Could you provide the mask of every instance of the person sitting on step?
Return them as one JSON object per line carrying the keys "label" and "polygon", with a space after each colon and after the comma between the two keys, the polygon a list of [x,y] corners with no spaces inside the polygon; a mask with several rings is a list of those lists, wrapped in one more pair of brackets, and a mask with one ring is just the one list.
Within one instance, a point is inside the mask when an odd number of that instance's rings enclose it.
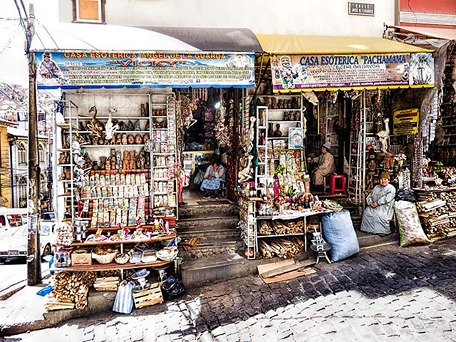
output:
{"label": "person sitting on step", "polygon": [[367,207],[364,209],[360,231],[371,234],[376,234],[381,236],[391,234],[390,222],[394,214],[394,208],[396,189],[393,185],[389,183],[390,179],[390,174],[386,171],[382,171],[379,176],[380,180],[380,184],[376,185],[371,192],[366,198]]}
{"label": "person sitting on step", "polygon": [[310,163],[315,163],[317,164],[316,168],[312,171],[311,175],[311,179],[315,190],[323,190],[324,181],[324,177],[328,176],[335,172],[336,172],[336,168],[334,158],[330,151],[332,145],[328,142],[323,144],[321,148],[321,155],[314,158],[310,157],[306,160]]}
{"label": "person sitting on step", "polygon": [[214,198],[217,190],[221,187],[221,182],[225,182],[225,169],[221,163],[218,159],[214,159],[211,164],[207,168],[205,173],[204,178],[200,186],[200,190],[204,192],[204,197],[209,197],[211,194]]}

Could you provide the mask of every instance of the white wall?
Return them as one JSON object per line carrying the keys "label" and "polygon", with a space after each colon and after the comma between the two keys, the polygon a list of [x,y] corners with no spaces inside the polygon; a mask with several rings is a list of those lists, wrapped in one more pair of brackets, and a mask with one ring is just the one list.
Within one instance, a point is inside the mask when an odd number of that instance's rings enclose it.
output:
{"label": "white wall", "polygon": [[[108,24],[138,26],[219,27],[231,27],[250,28],[254,33],[275,34],[332,35],[343,36],[381,37],[383,32],[383,23],[394,25],[394,0],[355,0],[355,2],[370,3],[375,4],[375,17],[368,17],[348,15],[348,1],[342,0],[237,0],[106,0],[106,16]],[[59,0],[60,22],[72,22],[71,0]]]}

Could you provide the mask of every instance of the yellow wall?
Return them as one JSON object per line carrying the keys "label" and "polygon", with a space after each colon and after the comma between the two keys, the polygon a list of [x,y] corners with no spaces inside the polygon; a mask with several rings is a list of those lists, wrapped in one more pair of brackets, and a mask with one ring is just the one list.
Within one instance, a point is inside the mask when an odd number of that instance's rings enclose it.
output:
{"label": "yellow wall", "polygon": [[5,124],[0,123],[0,188],[0,204],[3,202],[2,199],[6,199],[7,201],[4,206],[10,207],[12,202],[11,199],[10,167],[9,148],[8,140],[7,127]]}

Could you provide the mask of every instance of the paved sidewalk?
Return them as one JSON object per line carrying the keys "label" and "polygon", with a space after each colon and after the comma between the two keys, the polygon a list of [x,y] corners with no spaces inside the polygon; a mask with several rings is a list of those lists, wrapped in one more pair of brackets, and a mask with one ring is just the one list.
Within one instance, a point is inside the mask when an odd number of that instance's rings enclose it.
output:
{"label": "paved sidewalk", "polygon": [[358,255],[347,260],[331,264],[322,262],[315,267],[317,273],[291,280],[272,284],[264,284],[256,275],[190,290],[188,294],[176,300],[133,311],[132,315],[119,315],[110,312],[72,320],[53,328],[41,330],[5,338],[4,341],[207,341],[415,341],[456,341],[456,238],[436,242],[431,245],[402,248],[396,245],[379,246],[362,250]]}

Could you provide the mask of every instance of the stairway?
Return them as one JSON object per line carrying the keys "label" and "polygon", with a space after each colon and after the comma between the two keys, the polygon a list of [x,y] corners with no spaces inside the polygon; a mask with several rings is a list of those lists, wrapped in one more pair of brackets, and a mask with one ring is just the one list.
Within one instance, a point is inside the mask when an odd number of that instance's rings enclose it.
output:
{"label": "stairway", "polygon": [[[181,277],[187,288],[195,287],[214,282],[222,281],[254,273],[257,264],[246,259],[243,255],[244,244],[241,238],[240,231],[237,226],[239,221],[239,209],[236,203],[232,203],[226,200],[218,201],[202,201],[198,204],[194,204],[181,206],[179,210],[178,235],[181,239],[179,254],[183,259],[180,267]],[[197,238],[199,242],[188,250],[184,250],[185,242],[192,238]]]}

